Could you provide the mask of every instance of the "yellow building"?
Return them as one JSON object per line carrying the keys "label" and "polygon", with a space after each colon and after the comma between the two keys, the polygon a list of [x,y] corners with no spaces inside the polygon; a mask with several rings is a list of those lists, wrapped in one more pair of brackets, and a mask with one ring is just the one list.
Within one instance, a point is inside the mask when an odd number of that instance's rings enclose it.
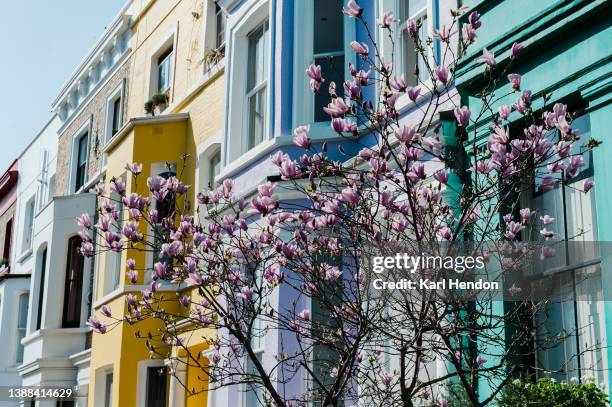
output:
{"label": "yellow building", "polygon": [[[220,167],[224,100],[224,16],[212,0],[134,0],[131,9],[131,69],[127,94],[127,121],[103,149],[106,157],[106,185],[112,178],[124,178],[127,193],[134,192],[147,195],[145,178],[184,167],[180,181],[192,186],[185,198],[175,204],[185,210],[193,210],[197,191],[213,183]],[[169,374],[166,360],[151,358],[143,339],[135,336],[156,332],[155,321],[147,320],[133,325],[122,322],[104,335],[93,335],[90,369],[89,407],[124,406],[205,406],[209,403],[205,376],[200,369],[172,366],[176,374]],[[150,275],[141,272],[135,285],[125,275],[127,258],[135,259],[139,268],[153,265],[153,253],[131,250],[120,255],[104,253],[98,256],[94,298],[94,313],[99,316],[101,307],[107,305],[115,318],[127,313],[126,295],[149,288]],[[203,358],[215,332],[201,332],[185,342],[190,352]],[[143,163],[143,171],[136,182],[125,169],[125,163]],[[160,290],[166,298],[177,296],[176,287],[162,285]],[[185,352],[180,349],[166,350],[178,357],[185,357]],[[184,389],[180,382],[188,384],[188,390]]]}

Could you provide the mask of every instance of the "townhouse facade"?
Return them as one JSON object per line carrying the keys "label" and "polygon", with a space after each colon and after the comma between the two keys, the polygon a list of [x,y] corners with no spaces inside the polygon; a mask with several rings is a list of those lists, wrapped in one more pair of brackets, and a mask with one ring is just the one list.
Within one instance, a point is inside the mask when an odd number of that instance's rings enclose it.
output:
{"label": "townhouse facade", "polygon": [[[572,126],[580,138],[577,149],[586,146],[591,137],[604,143],[585,156],[585,165],[578,176],[565,183],[556,183],[553,191],[543,191],[535,178],[530,189],[521,196],[522,206],[546,213],[556,219],[556,238],[565,245],[567,251],[579,254],[578,259],[569,256],[556,268],[559,281],[567,281],[554,289],[562,303],[549,307],[547,321],[537,322],[542,330],[555,336],[564,331],[577,333],[549,349],[536,351],[535,357],[521,362],[536,368],[532,373],[540,377],[546,375],[565,382],[595,383],[610,394],[609,364],[612,356],[608,342],[612,327],[609,297],[610,289],[608,242],[611,238],[609,208],[611,198],[608,185],[610,147],[606,139],[612,116],[610,73],[612,69],[609,50],[612,20],[609,1],[566,2],[548,1],[529,2],[520,0],[500,1],[469,0],[463,3],[468,9],[464,19],[473,11],[479,12],[482,23],[477,43],[458,63],[455,80],[462,102],[474,112],[480,111],[482,103],[477,93],[486,81],[482,65],[477,62],[485,48],[494,53],[499,72],[511,63],[510,72],[521,74],[523,87],[532,91],[531,108],[537,117],[544,111],[551,111],[556,103],[564,103],[573,118]],[[492,118],[488,112],[467,131],[471,134],[475,131],[477,144],[486,143]],[[517,102],[521,92],[513,92],[508,81],[502,80],[492,91],[503,96],[499,102],[508,106]],[[507,123],[511,133],[525,121],[514,108]],[[525,47],[516,58],[511,59],[513,43],[519,43]],[[582,192],[587,180],[595,182],[594,190],[587,194]],[[488,397],[487,386],[483,379],[481,397]],[[554,141],[558,134],[547,134]]]}
{"label": "townhouse facade", "polygon": [[[81,240],[74,217],[87,213],[94,218],[97,197],[87,191],[104,175],[104,159],[100,150],[110,137],[122,125],[125,108],[129,51],[128,46],[129,36],[127,12],[128,2],[72,74],[53,103],[53,119],[24,153],[28,163],[41,162],[42,169],[30,165],[22,173],[27,190],[23,191],[23,222],[19,222],[23,230],[23,237],[17,236],[17,242],[23,240],[23,250],[16,260],[21,270],[30,272],[29,301],[26,335],[21,342],[24,348],[24,357],[17,369],[23,386],[61,386],[74,388],[78,395],[74,401],[65,401],[63,405],[87,405],[88,394],[91,329],[85,324],[91,312],[95,262],[82,256],[79,251]],[[56,401],[38,400],[30,403],[37,406],[56,406]]]}
{"label": "townhouse facade", "polygon": [[[0,383],[6,383],[6,385],[17,385],[21,382],[16,370],[16,366],[23,357],[23,346],[19,343],[25,331],[25,322],[27,318],[29,274],[25,273],[12,273],[11,267],[13,259],[12,254],[14,250],[14,232],[17,194],[19,173],[19,160],[15,159],[0,177],[0,241],[2,245],[2,258],[0,268],[0,343],[6,344],[7,348],[13,351],[3,353],[0,357]],[[0,401],[0,406],[10,406],[14,404]]]}
{"label": "townhouse facade", "polygon": [[[105,179],[107,184],[113,178],[122,178],[126,185],[126,193],[137,192],[146,195],[146,186],[143,181],[137,182],[125,169],[126,163],[137,162],[144,166],[139,178],[143,180],[153,174],[168,178],[182,173],[181,181],[191,187],[185,198],[171,203],[175,207],[180,207],[184,213],[192,213],[195,205],[195,192],[214,184],[220,164],[224,98],[225,17],[214,1],[140,1],[133,2],[130,23],[131,69],[126,123],[103,149],[107,162]],[[196,406],[207,405],[207,381],[198,379],[200,372],[182,365],[171,366],[162,358],[151,358],[143,340],[135,336],[135,331],[156,333],[156,324],[150,320],[133,326],[123,321],[104,335],[95,335],[92,343],[90,395],[89,406],[126,405],[159,405]],[[127,258],[133,259],[149,271],[157,259],[154,254],[136,250],[129,250],[119,255],[114,253],[100,254],[97,271],[94,312],[106,305],[116,317],[127,313],[126,295],[150,288],[152,276],[150,271],[141,273],[135,285],[125,276]],[[211,344],[195,336],[185,344],[200,356]],[[166,296],[175,295],[176,287],[162,284],[157,291]],[[120,208],[121,220],[128,220],[128,212]],[[188,395],[183,383],[188,383],[195,394]],[[214,332],[205,336],[214,337]]]}

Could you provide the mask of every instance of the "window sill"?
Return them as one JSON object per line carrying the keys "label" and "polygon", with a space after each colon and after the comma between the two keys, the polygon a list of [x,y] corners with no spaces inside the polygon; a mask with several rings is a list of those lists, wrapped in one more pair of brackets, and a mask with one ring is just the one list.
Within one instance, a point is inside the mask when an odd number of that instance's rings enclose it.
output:
{"label": "window sill", "polygon": [[32,248],[30,248],[23,252],[17,260],[19,263],[23,263],[26,260],[31,256],[33,252]]}

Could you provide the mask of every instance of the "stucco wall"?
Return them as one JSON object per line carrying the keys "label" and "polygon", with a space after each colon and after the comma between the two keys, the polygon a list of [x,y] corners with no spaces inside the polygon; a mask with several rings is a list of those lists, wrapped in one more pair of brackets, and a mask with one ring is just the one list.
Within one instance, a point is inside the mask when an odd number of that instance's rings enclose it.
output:
{"label": "stucco wall", "polygon": [[69,186],[71,171],[72,145],[74,136],[90,119],[92,120],[91,133],[89,139],[89,149],[87,178],[89,180],[97,174],[102,167],[102,150],[104,146],[106,119],[106,105],[107,97],[126,79],[125,92],[123,97],[122,122],[127,121],[127,108],[130,64],[129,59],[122,64],[104,86],[70,122],[67,126],[63,127],[60,131],[54,196],[62,196],[74,191],[69,191]]}

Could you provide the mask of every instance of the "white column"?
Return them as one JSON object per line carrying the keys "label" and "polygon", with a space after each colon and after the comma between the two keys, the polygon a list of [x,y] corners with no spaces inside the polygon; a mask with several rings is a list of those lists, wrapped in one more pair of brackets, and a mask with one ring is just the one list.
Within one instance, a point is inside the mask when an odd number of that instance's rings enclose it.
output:
{"label": "white column", "polygon": [[187,384],[187,365],[182,361],[166,361],[166,364],[171,372],[170,380],[169,399],[169,407],[185,407],[185,387]]}

